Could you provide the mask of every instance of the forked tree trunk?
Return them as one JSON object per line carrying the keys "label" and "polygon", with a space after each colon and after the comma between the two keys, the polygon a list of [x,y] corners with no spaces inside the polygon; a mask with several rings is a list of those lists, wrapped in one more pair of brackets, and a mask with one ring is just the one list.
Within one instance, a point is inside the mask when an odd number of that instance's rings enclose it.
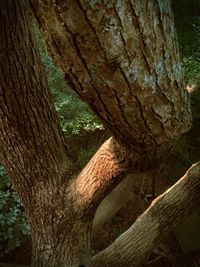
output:
{"label": "forked tree trunk", "polygon": [[[14,185],[22,200],[31,229],[33,248],[32,267],[89,267],[92,263],[90,244],[92,223],[97,207],[107,194],[130,172],[144,171],[157,164],[164,158],[180,134],[188,129],[190,122],[189,107],[187,95],[183,88],[179,61],[170,8],[167,1],[113,1],[45,1],[31,0],[33,13],[36,17],[54,59],[62,68],[71,85],[102,119],[115,136],[105,142],[78,176],[74,175],[72,166],[66,155],[51,98],[31,32],[29,1],[23,0],[1,0],[0,5],[0,80],[1,84],[0,99],[0,142],[1,156]],[[177,224],[199,204],[199,198],[196,193],[199,187],[197,175],[191,175],[192,180],[179,183],[176,187],[177,194],[176,205],[184,192],[185,198],[181,200],[184,212],[178,205],[174,206],[173,190],[169,192],[151,208],[150,213],[156,208],[162,218],[162,207],[172,204],[178,211],[172,224],[167,225],[168,215],[174,216],[167,212],[163,223],[166,232]],[[121,239],[102,254],[104,258],[98,256],[93,260],[96,265],[116,262],[113,258],[121,245]],[[149,229],[149,235],[156,236],[149,219],[144,223],[145,215],[143,221],[145,229]],[[134,234],[135,240],[140,237],[137,228],[138,222]],[[152,251],[152,245],[147,248],[144,243],[143,251]],[[134,247],[134,240],[126,239],[130,246]],[[188,187],[190,183],[195,192],[191,195]],[[139,254],[137,262],[144,259],[144,254]],[[134,257],[127,263],[134,265]],[[187,207],[188,197],[191,201]],[[194,169],[199,171],[198,164]]]}

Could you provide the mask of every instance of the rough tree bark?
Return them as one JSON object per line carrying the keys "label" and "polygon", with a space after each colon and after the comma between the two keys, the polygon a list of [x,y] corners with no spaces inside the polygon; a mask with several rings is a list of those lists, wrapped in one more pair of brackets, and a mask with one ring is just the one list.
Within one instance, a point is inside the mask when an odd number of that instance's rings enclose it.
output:
{"label": "rough tree bark", "polygon": [[32,0],[32,10],[41,31],[45,39],[48,50],[56,63],[62,68],[66,79],[74,90],[84,99],[101,118],[119,142],[128,147],[130,152],[134,150],[132,164],[134,169],[147,169],[151,165],[156,164],[169,150],[177,137],[188,129],[190,119],[187,92],[183,88],[183,81],[181,76],[180,63],[172,14],[169,1],[122,1],[118,0],[112,1],[57,1],[53,4],[50,0],[42,3],[37,0]]}
{"label": "rough tree bark", "polygon": [[[66,155],[62,139],[62,134],[59,129],[51,98],[31,32],[29,1],[23,0],[1,0],[0,5],[0,80],[1,84],[0,99],[0,142],[1,156],[18,193],[22,200],[31,229],[33,248],[32,266],[43,267],[88,267],[92,265],[90,238],[93,218],[97,207],[103,199],[128,173],[143,171],[156,166],[166,155],[180,134],[186,131],[190,124],[190,115],[187,94],[183,86],[171,12],[168,1],[122,1],[43,1],[31,0],[32,11],[46,40],[49,51],[56,62],[60,65],[72,87],[93,109],[110,129],[114,136],[105,142],[78,176],[73,173],[73,169]],[[160,232],[152,226],[148,216],[154,214],[154,208],[160,216],[155,220],[157,227],[164,225],[166,231],[177,224],[199,204],[199,198],[196,192],[200,185],[196,175],[191,175],[191,181],[185,178],[156,202],[141,218],[145,229],[149,229],[149,236],[153,238]],[[93,260],[95,265],[115,262],[115,252],[121,247],[121,238],[104,253]],[[123,245],[135,248],[133,236],[136,241],[141,236],[137,229],[141,223],[137,222],[130,230],[131,236]],[[176,204],[177,213],[170,213],[170,206],[180,202],[184,209]],[[144,259],[144,254],[136,250],[137,263]],[[140,249],[149,253],[152,249],[152,245],[148,248],[144,242]],[[128,264],[134,265],[134,258],[127,255]],[[166,214],[159,223],[164,205]],[[168,218],[169,213],[174,217],[174,223]],[[194,194],[190,194],[190,186],[195,190]],[[198,165],[193,168],[199,171]],[[185,197],[181,198],[182,193]]]}

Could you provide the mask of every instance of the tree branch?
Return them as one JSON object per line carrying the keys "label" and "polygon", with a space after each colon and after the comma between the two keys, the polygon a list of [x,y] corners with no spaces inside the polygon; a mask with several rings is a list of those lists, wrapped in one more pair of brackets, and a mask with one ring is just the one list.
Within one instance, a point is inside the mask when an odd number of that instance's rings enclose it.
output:
{"label": "tree branch", "polygon": [[[96,211],[93,223],[92,233],[93,237],[98,234],[99,231],[107,221],[114,217],[115,214],[133,198],[134,192],[133,194],[135,182],[139,180],[142,182],[145,178],[147,178],[151,180],[155,174],[155,169],[152,169],[146,172],[130,174],[125,178],[112,190],[110,194],[105,197],[98,207]],[[156,170],[157,172],[157,167]]]}
{"label": "tree branch", "polygon": [[151,205],[136,221],[129,229],[118,238],[107,248],[95,256],[93,259],[95,267],[100,267],[114,266],[118,267],[125,266],[137,266],[144,262],[150,254],[156,247],[166,234],[174,228],[196,208],[200,205],[200,161],[199,163],[194,164],[179,181],[164,193],[154,200]]}
{"label": "tree branch", "polygon": [[0,1],[0,30],[1,34],[0,38],[5,41],[0,43],[0,81],[1,85],[0,92],[0,149],[1,157],[16,188],[23,188],[24,195],[30,193],[30,189],[40,181],[50,181],[53,183],[60,182],[62,177],[70,167],[70,162],[66,155],[61,131],[59,127],[56,113],[53,107],[53,100],[47,85],[47,80],[44,74],[38,52],[31,31],[32,26],[28,16],[29,12],[29,5],[27,1]]}
{"label": "tree branch", "polygon": [[90,209],[90,211],[93,206],[95,212],[97,207],[102,200],[125,176],[129,172],[130,160],[129,154],[126,149],[116,142],[112,136],[101,146],[86,166],[72,183],[73,191],[77,197],[77,201],[81,201],[80,205]]}
{"label": "tree branch", "polygon": [[94,237],[108,220],[109,221],[126,203],[130,201],[133,195],[133,189],[135,182],[136,175],[129,175],[118,184],[111,192],[111,193],[106,196],[97,208],[93,222],[92,233]]}

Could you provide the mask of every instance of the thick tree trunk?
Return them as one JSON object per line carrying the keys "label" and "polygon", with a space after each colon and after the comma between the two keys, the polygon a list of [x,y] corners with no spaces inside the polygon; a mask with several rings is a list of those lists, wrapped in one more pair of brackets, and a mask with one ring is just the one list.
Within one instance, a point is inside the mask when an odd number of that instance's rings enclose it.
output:
{"label": "thick tree trunk", "polygon": [[91,224],[90,216],[86,216],[76,202],[69,179],[72,171],[70,164],[66,156],[55,113],[52,107],[52,101],[42,69],[38,54],[31,33],[28,0],[1,0],[0,5],[0,81],[1,85],[0,94],[0,150],[2,158],[14,185],[23,203],[27,218],[31,226],[31,232],[33,247],[33,253],[32,266],[44,267],[65,266],[71,266],[76,267],[80,265],[90,266],[90,243],[89,239]]}
{"label": "thick tree trunk", "polygon": [[90,234],[90,223],[85,221],[82,217],[82,223],[78,217],[76,221],[74,216],[70,218],[68,214],[68,219],[63,225],[56,229],[57,222],[54,221],[51,225],[48,221],[43,227],[43,229],[35,229],[34,224],[32,224],[32,245],[33,243],[32,252],[32,266],[43,267],[54,267],[58,266],[65,267],[75,267],[84,266],[88,267],[92,266],[91,261]]}
{"label": "thick tree trunk", "polygon": [[134,170],[144,170],[160,161],[168,152],[176,139],[190,127],[190,115],[187,92],[182,88],[184,87],[181,74],[181,66],[177,47],[177,43],[169,1],[142,1],[138,0],[114,1],[100,1],[96,2],[84,0],[58,1],[53,4],[49,0],[41,3],[37,0],[31,0],[33,13],[45,38],[48,49],[55,62],[61,67],[69,84],[92,108],[110,129],[113,134],[120,143],[126,146],[133,152],[132,163]]}

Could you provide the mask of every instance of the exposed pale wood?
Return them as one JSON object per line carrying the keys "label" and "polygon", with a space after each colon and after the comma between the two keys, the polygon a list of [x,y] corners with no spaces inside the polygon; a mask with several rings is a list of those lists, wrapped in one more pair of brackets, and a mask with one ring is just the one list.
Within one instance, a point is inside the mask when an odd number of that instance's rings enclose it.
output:
{"label": "exposed pale wood", "polygon": [[106,222],[113,218],[114,215],[132,199],[134,195],[134,186],[136,182],[136,181],[140,180],[142,185],[142,181],[146,178],[151,180],[155,174],[155,172],[153,169],[147,172],[141,173],[130,174],[120,182],[120,184],[115,187],[111,192],[110,194],[106,196],[97,208],[93,222],[92,234],[95,235],[93,236],[98,235],[98,231],[103,227]]}
{"label": "exposed pale wood", "polygon": [[126,203],[130,201],[133,196],[133,191],[135,180],[136,178],[137,180],[137,175],[128,175],[122,182],[112,190],[110,194],[105,197],[98,207],[96,211],[95,216],[93,222],[92,233],[94,236],[99,233],[98,232],[104,225],[104,224],[112,218]]}

